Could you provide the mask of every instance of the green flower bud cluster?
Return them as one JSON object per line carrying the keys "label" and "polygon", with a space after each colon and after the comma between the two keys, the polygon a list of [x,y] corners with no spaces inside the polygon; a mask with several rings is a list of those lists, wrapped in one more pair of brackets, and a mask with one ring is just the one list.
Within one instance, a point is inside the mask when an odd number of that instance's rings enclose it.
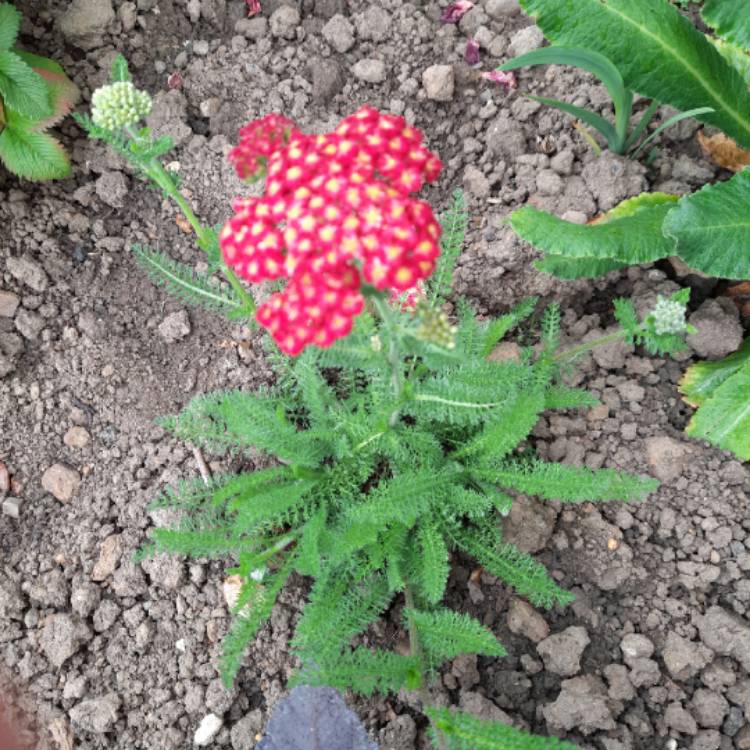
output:
{"label": "green flower bud cluster", "polygon": [[457,327],[450,324],[448,317],[445,312],[432,308],[426,304],[419,304],[417,310],[419,325],[416,332],[416,337],[423,341],[433,343],[446,349],[453,349],[455,345],[455,335],[457,331]]}
{"label": "green flower bud cluster", "polygon": [[92,94],[92,119],[95,124],[110,131],[118,131],[123,127],[136,124],[151,111],[152,103],[151,98],[147,92],[139,90],[129,81],[119,81],[112,84],[100,87]]}
{"label": "green flower bud cluster", "polygon": [[651,316],[653,321],[653,329],[656,334],[678,334],[684,332],[687,328],[685,317],[686,306],[677,300],[665,299],[660,296],[651,312]]}

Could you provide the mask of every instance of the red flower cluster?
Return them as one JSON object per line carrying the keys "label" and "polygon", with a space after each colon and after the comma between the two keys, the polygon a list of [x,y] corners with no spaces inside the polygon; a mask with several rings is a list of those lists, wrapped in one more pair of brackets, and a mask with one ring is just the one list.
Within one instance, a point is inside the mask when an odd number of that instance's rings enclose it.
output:
{"label": "red flower cluster", "polygon": [[270,115],[242,129],[242,142],[231,154],[240,176],[250,176],[265,163],[266,185],[263,197],[236,200],[235,213],[221,232],[220,241],[225,261],[242,277],[252,282],[285,278],[290,279],[284,291],[273,295],[257,312],[257,320],[267,328],[283,351],[294,356],[310,344],[325,347],[349,333],[355,316],[363,310],[362,279],[379,289],[405,291],[432,273],[439,253],[440,227],[428,203],[410,197],[426,183],[436,179],[442,166],[438,158],[421,144],[421,132],[407,125],[402,117],[383,114],[367,106],[341,121],[335,131],[321,135],[304,134],[279,115]]}

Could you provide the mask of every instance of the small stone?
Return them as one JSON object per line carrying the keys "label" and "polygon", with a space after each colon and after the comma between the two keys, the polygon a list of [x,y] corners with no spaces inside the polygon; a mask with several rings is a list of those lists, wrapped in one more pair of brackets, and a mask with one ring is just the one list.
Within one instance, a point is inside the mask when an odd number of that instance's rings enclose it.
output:
{"label": "small stone", "polygon": [[518,0],[487,0],[485,7],[486,12],[492,19],[500,20],[510,16],[515,15],[521,12],[521,7]]}
{"label": "small stone", "polygon": [[257,743],[257,736],[262,730],[264,722],[262,713],[259,709],[255,709],[235,723],[231,730],[230,737],[233,750],[247,750],[252,747]]}
{"label": "small stone", "polygon": [[687,464],[689,455],[692,451],[690,446],[666,436],[659,436],[645,440],[647,461],[654,475],[662,482],[670,482],[679,478],[683,473]]}
{"label": "small stone", "polygon": [[432,65],[425,70],[422,75],[422,85],[429,99],[442,102],[453,100],[455,84],[454,68],[450,65]]}
{"label": "small stone", "polygon": [[518,122],[510,118],[500,115],[488,126],[485,136],[488,149],[493,155],[510,160],[514,160],[519,156],[526,153],[527,147],[526,137],[522,127]]}
{"label": "small stone", "polygon": [[722,738],[720,733],[714,729],[706,729],[698,732],[690,746],[690,750],[719,750],[722,743]]}
{"label": "small stone", "polygon": [[73,426],[67,430],[63,438],[63,441],[66,446],[73,448],[81,449],[87,446],[90,442],[90,435],[84,427],[80,426]]}
{"label": "small stone", "polygon": [[526,54],[541,47],[544,41],[544,37],[543,33],[539,27],[535,25],[530,25],[518,31],[512,36],[509,46],[509,52],[513,57]]}
{"label": "small stone", "polygon": [[567,677],[577,674],[580,670],[580,659],[590,640],[586,629],[580,626],[572,626],[561,632],[551,635],[537,645],[537,650],[544,662],[546,669],[554,674]]}
{"label": "small stone", "polygon": [[346,13],[348,9],[346,0],[315,0],[314,5],[314,14],[322,18],[331,19],[334,15]]}
{"label": "small stone", "polygon": [[209,54],[210,48],[209,42],[206,40],[196,40],[193,45],[193,52],[196,56],[201,57],[205,57]]}
{"label": "small stone", "polygon": [[121,536],[116,534],[108,537],[100,544],[99,555],[98,559],[92,571],[91,575],[92,581],[103,581],[113,574],[122,555],[123,554]]}
{"label": "small stone", "polygon": [[40,315],[33,311],[21,308],[18,312],[15,318],[15,326],[19,333],[25,338],[30,341],[37,340],[45,324],[44,320]]}
{"label": "small stone", "polygon": [[199,726],[194,735],[193,744],[199,747],[205,747],[210,745],[223,726],[223,719],[211,713],[202,718]]}
{"label": "small stone", "polygon": [[270,29],[273,36],[291,40],[295,38],[296,34],[296,30],[299,25],[301,20],[298,8],[290,5],[283,5],[274,11],[270,18]]}
{"label": "small stone", "polygon": [[21,283],[26,285],[35,291],[41,293],[47,289],[48,285],[48,278],[46,273],[40,264],[30,258],[26,257],[15,258],[11,256],[6,259],[6,267],[9,273],[17,280]]}
{"label": "small stone", "polygon": [[581,677],[563,681],[561,693],[554,702],[543,707],[542,714],[553,731],[569,731],[573,728],[587,736],[597,730],[609,731],[616,727],[603,684],[597,678]]}
{"label": "small stone", "polygon": [[10,473],[5,463],[0,460],[0,495],[7,493],[10,489],[11,486]]}
{"label": "small stone", "polygon": [[240,34],[253,41],[258,41],[266,37],[268,33],[268,19],[263,16],[256,16],[252,18],[241,18],[235,25],[235,31]]}
{"label": "small stone", "polygon": [[665,711],[664,715],[664,719],[667,726],[682,734],[695,735],[698,730],[697,724],[693,718],[680,703],[674,702],[669,705]]}
{"label": "small stone", "polygon": [[632,683],[630,680],[627,668],[620,664],[611,664],[604,668],[603,672],[609,684],[609,689],[608,694],[613,700],[626,702],[631,700],[636,696],[636,692]]}
{"label": "small stone", "polygon": [[342,68],[339,63],[332,59],[319,58],[311,64],[312,74],[312,96],[314,101],[320,103],[326,103],[342,90],[345,82],[344,74]]}
{"label": "small stone", "polygon": [[169,315],[159,324],[158,329],[161,336],[166,343],[174,343],[188,336],[191,332],[190,321],[186,310],[180,310]]}
{"label": "small stone", "polygon": [[538,643],[549,636],[549,626],[541,615],[526,601],[518,598],[513,598],[510,603],[508,610],[507,623],[509,629],[515,634],[524,636],[533,642]]}
{"label": "small stone", "polygon": [[53,465],[45,471],[42,477],[41,482],[43,489],[51,494],[62,503],[67,503],[71,501],[81,482],[80,474],[73,469],[63,464],[58,464]]}
{"label": "small stone", "polygon": [[477,198],[485,198],[489,196],[491,188],[489,181],[482,171],[473,165],[469,165],[464,169],[463,180],[463,184],[464,188],[468,194]]}
{"label": "small stone", "polygon": [[332,17],[322,29],[323,36],[330,45],[339,53],[344,53],[350,50],[355,44],[354,28],[350,21],[342,15],[338,14]]}
{"label": "small stone", "polygon": [[629,665],[631,669],[629,676],[632,683],[636,688],[653,686],[658,684],[661,679],[661,674],[659,666],[657,662],[648,658],[641,657],[639,658],[631,659]]}
{"label": "small stone", "polygon": [[697,332],[687,336],[687,342],[694,351],[701,357],[709,359],[720,359],[734,351],[739,347],[743,339],[743,329],[739,319],[739,311],[732,300],[722,297],[707,300],[689,317],[688,322],[697,328]]}
{"label": "small stone", "polygon": [[118,171],[106,171],[97,180],[95,184],[95,190],[97,195],[104,204],[114,208],[123,208],[129,192],[129,188],[128,181],[124,174]]}
{"label": "small stone", "polygon": [[519,497],[514,500],[509,515],[503,519],[503,536],[506,541],[515,545],[522,551],[531,554],[541,551],[545,547],[553,532],[557,517],[557,512],[549,505],[529,497]]}
{"label": "small stone", "polygon": [[692,702],[693,714],[699,725],[705,728],[720,728],[729,710],[729,703],[721,694],[706,689],[698,688],[693,695]]}
{"label": "small stone", "polygon": [[151,580],[151,583],[164,589],[174,591],[181,587],[185,579],[184,563],[180,558],[174,555],[163,554],[159,554],[148,558],[143,561],[142,566]]}
{"label": "small stone", "polygon": [[8,291],[0,290],[0,317],[13,318],[20,303],[20,298],[15,294]]}
{"label": "small stone", "polygon": [[606,151],[598,158],[587,163],[582,170],[581,175],[586,185],[597,200],[600,211],[607,211],[615,206],[625,199],[641,193],[648,188],[645,176],[646,170],[642,164],[610,152]]}
{"label": "small stone", "polygon": [[375,59],[363,59],[354,64],[352,68],[352,72],[357,79],[370,83],[380,83],[386,80],[386,67],[383,61]]}
{"label": "small stone", "polygon": [[80,617],[84,619],[88,618],[97,607],[101,599],[101,592],[99,587],[89,582],[78,579],[74,581],[70,601],[72,610]]}
{"label": "small stone", "polygon": [[394,14],[377,5],[373,4],[368,7],[364,13],[357,14],[355,20],[358,36],[362,39],[371,40],[374,42],[381,42],[386,40],[391,34],[391,19]]}
{"label": "small stone", "polygon": [[556,172],[550,169],[543,169],[538,174],[536,178],[536,186],[538,191],[543,195],[547,195],[552,196],[562,194],[564,187],[563,180]]}
{"label": "small stone", "polygon": [[734,738],[735,745],[738,750],[750,750],[750,724],[747,724],[740,730]]}
{"label": "small stone", "polygon": [[701,670],[709,664],[714,653],[701,644],[687,640],[672,630],[668,633],[662,655],[665,665],[672,676],[679,680],[687,680],[693,677]]}
{"label": "small stone", "polygon": [[73,0],[67,6],[58,23],[59,29],[67,41],[85,50],[91,50],[101,45],[107,28],[116,18],[111,0]]}
{"label": "small stone", "polygon": [[2,501],[2,513],[7,516],[16,519],[18,519],[20,515],[20,511],[21,499],[14,497],[8,497]]}
{"label": "small stone", "polygon": [[640,634],[633,633],[625,635],[621,641],[620,646],[626,664],[635,659],[640,658],[648,658],[654,653],[654,645],[650,639]]}
{"label": "small stone", "polygon": [[120,607],[112,600],[107,599],[102,601],[93,615],[93,622],[94,630],[98,633],[106,632],[115,622],[121,611]]}
{"label": "small stone", "polygon": [[107,733],[116,723],[121,702],[119,696],[113,692],[102,697],[85,700],[73,707],[69,712],[70,719],[74,726],[84,731],[99,734]]}
{"label": "small stone", "polygon": [[54,667],[59,669],[65,662],[69,658],[79,650],[83,644],[91,638],[91,633],[83,623],[66,614],[54,614],[46,618],[39,640],[40,647],[47,658]]}

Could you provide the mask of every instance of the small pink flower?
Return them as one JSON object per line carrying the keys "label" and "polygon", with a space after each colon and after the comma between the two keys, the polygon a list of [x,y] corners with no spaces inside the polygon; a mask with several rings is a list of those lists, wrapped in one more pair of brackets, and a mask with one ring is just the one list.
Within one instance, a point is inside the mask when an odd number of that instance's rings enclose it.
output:
{"label": "small pink flower", "polygon": [[479,43],[471,37],[467,42],[465,50],[465,60],[468,65],[474,65],[478,64],[480,60]]}
{"label": "small pink flower", "polygon": [[245,0],[248,12],[248,17],[252,17],[256,15],[262,11],[261,7],[260,0]]}
{"label": "small pink flower", "polygon": [[170,89],[180,89],[183,84],[183,80],[181,75],[179,71],[175,71],[169,75],[167,79],[167,87]]}
{"label": "small pink flower", "polygon": [[444,23],[457,24],[464,14],[474,7],[474,3],[469,0],[456,0],[458,1],[450,4],[443,9],[440,20]]}
{"label": "small pink flower", "polygon": [[482,77],[494,83],[501,85],[504,89],[506,93],[517,88],[517,79],[512,71],[507,72],[498,70],[491,71],[482,73]]}

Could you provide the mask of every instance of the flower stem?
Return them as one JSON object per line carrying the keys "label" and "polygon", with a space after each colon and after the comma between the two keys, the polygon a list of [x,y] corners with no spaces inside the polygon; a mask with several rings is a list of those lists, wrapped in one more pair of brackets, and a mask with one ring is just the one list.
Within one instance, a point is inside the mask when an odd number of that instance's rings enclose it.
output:
{"label": "flower stem", "polygon": [[401,341],[397,324],[394,319],[393,313],[387,301],[379,294],[375,294],[371,297],[389,335],[389,348],[387,357],[392,371],[391,379],[394,395],[398,404],[389,417],[389,427],[394,427],[398,421],[400,410],[400,404],[404,389],[405,383],[400,347]]}
{"label": "flower stem", "polygon": [[626,336],[625,331],[621,330],[616,332],[591,341],[582,343],[567,350],[557,353],[554,358],[556,362],[568,362],[580,355],[596,348],[621,340]]}
{"label": "flower stem", "polygon": [[[149,178],[170,198],[175,202],[196,234],[199,248],[204,249],[213,242],[213,229],[202,224],[185,197],[178,189],[173,179],[158,159],[154,157],[144,163],[140,162],[139,164]],[[221,267],[222,273],[242,301],[246,312],[249,316],[254,313],[256,305],[254,300],[231,269],[222,260]],[[140,136],[133,130],[132,126],[127,126],[125,130],[128,136],[135,141],[140,140]]]}

